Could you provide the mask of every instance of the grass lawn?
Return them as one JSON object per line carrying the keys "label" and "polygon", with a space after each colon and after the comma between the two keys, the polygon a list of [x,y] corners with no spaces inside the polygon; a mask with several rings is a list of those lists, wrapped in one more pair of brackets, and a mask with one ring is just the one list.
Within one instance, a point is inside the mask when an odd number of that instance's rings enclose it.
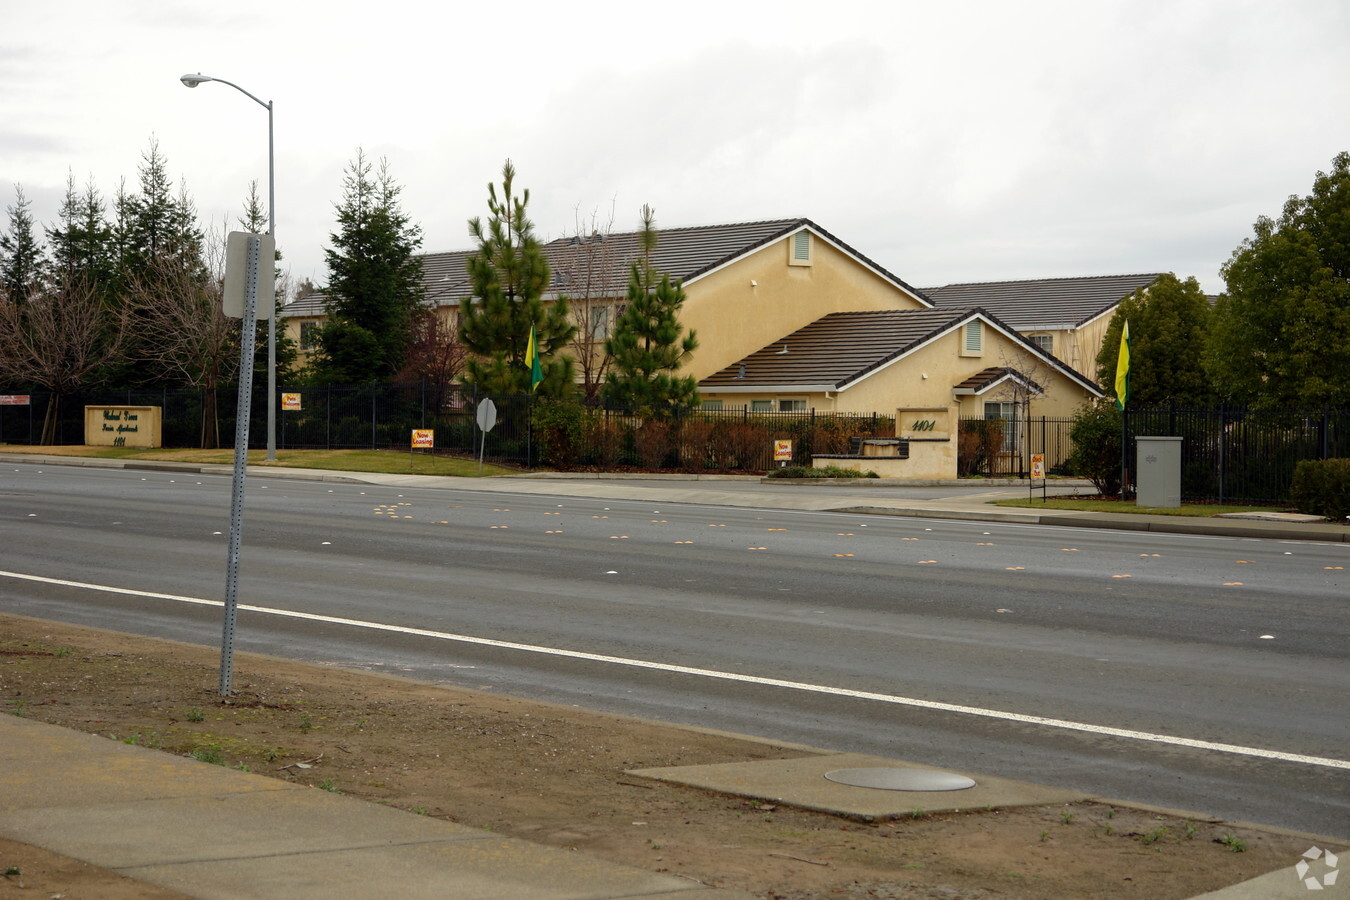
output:
{"label": "grass lawn", "polygon": [[1106,500],[1068,497],[1051,497],[1044,501],[1039,498],[995,501],[994,505],[1006,507],[1070,510],[1089,512],[1101,512],[1198,517],[1208,517],[1224,513],[1290,511],[1286,507],[1263,505],[1228,505],[1197,503],[1187,503],[1175,508],[1160,508],[1139,506],[1133,501]]}
{"label": "grass lawn", "polygon": [[[446,456],[412,455],[409,451],[383,450],[278,450],[276,462],[267,462],[265,450],[253,450],[248,453],[249,466],[319,469],[394,474],[410,474],[475,477],[480,474],[477,460]],[[105,448],[107,447],[2,445],[0,452],[48,455],[60,455],[99,458],[232,465],[234,460],[233,450]],[[519,474],[520,470],[484,463],[481,474],[485,476]]]}

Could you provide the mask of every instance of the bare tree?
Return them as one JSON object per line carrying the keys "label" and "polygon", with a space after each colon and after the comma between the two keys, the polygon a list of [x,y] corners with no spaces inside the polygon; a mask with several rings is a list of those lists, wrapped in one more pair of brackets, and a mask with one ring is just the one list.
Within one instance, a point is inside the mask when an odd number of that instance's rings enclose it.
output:
{"label": "bare tree", "polygon": [[99,290],[88,278],[77,276],[50,281],[21,304],[6,295],[0,295],[0,381],[28,382],[51,391],[39,443],[49,446],[55,442],[62,401],[95,381],[102,368],[119,359],[128,336],[127,313],[102,302]]}
{"label": "bare tree", "polygon": [[553,261],[555,284],[559,292],[567,296],[570,311],[577,330],[571,342],[572,353],[581,377],[581,385],[585,399],[591,401],[597,399],[611,361],[604,344],[621,310],[619,303],[626,286],[626,277],[612,239],[613,205],[608,218],[602,225],[598,213],[592,211],[589,226],[577,211],[575,228],[563,255]]}
{"label": "bare tree", "polygon": [[131,299],[146,339],[140,343],[142,356],[185,384],[198,388],[202,397],[202,414],[198,445],[204,449],[220,447],[217,395],[219,387],[236,379],[239,369],[239,322],[224,316],[222,305],[225,237],[222,230],[204,242],[205,272],[193,271],[172,263],[152,264],[149,270],[132,277],[130,284]]}
{"label": "bare tree", "polygon": [[420,381],[434,388],[434,409],[439,411],[443,408],[447,392],[455,383],[464,367],[467,351],[463,343],[459,340],[457,328],[446,323],[432,309],[423,309],[414,315],[409,343],[403,368],[395,377],[397,381]]}

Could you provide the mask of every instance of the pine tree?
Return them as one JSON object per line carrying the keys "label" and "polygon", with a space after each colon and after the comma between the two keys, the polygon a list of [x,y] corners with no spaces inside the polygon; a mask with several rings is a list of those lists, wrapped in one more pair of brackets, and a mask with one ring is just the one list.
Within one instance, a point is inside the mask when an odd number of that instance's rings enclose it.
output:
{"label": "pine tree", "polygon": [[30,203],[20,186],[15,185],[16,199],[14,204],[7,207],[8,221],[8,230],[0,236],[0,295],[18,303],[26,303],[40,288],[40,282],[44,260],[44,252],[34,233],[34,221],[31,214]]}
{"label": "pine tree", "polygon": [[559,355],[577,331],[569,318],[565,296],[547,305],[542,298],[550,283],[550,270],[527,214],[529,189],[517,196],[514,191],[515,168],[509,159],[504,163],[500,198],[495,184],[488,184],[490,217],[485,224],[478,216],[469,221],[470,232],[478,244],[478,251],[466,262],[473,297],[460,311],[460,338],[470,354],[462,380],[481,394],[527,394],[531,392],[531,370],[526,354],[533,325],[539,351],[543,379],[534,392],[537,397],[561,398],[573,391],[573,364],[570,357]]}
{"label": "pine tree", "polygon": [[[245,233],[264,234],[270,230],[268,215],[259,195],[257,180],[249,182],[248,194],[244,202],[243,213],[237,220],[240,227]],[[259,320],[255,341],[256,352],[253,372],[255,397],[263,396],[266,386],[269,333],[273,330],[265,320]],[[275,330],[277,341],[276,356],[276,377],[279,384],[292,377],[292,372],[297,356],[296,342],[287,336],[281,322],[277,318]],[[287,277],[278,264],[274,269],[274,315],[279,316],[286,294]],[[279,263],[284,256],[278,246],[275,250],[275,262]]]}
{"label": "pine tree", "polygon": [[114,272],[113,230],[106,218],[106,206],[91,178],[82,194],[77,191],[73,173],[68,176],[66,192],[58,213],[58,225],[45,229],[51,254],[51,273],[54,278],[67,280],[82,279],[105,293],[111,290]]}
{"label": "pine tree", "polygon": [[699,405],[699,396],[695,379],[691,376],[680,376],[675,373],[699,345],[695,332],[683,333],[677,317],[685,299],[683,288],[666,273],[657,273],[651,263],[651,254],[658,240],[653,210],[645,204],[642,210],[642,228],[639,237],[643,257],[631,266],[626,307],[615,324],[613,335],[606,342],[606,348],[612,359],[611,370],[604,384],[603,395],[607,403],[629,407],[656,414]]}
{"label": "pine tree", "polygon": [[395,183],[384,159],[372,178],[372,166],[360,148],[345,173],[343,202],[337,206],[339,232],[330,236],[333,246],[325,251],[328,269],[329,320],[319,334],[319,348],[314,365],[318,378],[331,382],[360,383],[387,379],[402,367],[411,336],[413,318],[422,301],[421,260],[415,254],[421,243],[421,227],[411,223],[397,201],[402,188]]}

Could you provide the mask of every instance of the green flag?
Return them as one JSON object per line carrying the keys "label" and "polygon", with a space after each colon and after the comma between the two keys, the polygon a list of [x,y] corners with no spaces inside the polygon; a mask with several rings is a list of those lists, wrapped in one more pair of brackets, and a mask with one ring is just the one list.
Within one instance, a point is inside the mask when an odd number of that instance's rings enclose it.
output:
{"label": "green flag", "polygon": [[1129,398],[1130,374],[1130,340],[1128,322],[1127,319],[1123,324],[1114,385],[1116,396],[1116,402],[1119,409],[1124,410]]}
{"label": "green flag", "polygon": [[535,327],[532,323],[527,349],[527,363],[530,367],[531,373],[531,390],[535,391],[543,379],[541,361],[538,349]]}

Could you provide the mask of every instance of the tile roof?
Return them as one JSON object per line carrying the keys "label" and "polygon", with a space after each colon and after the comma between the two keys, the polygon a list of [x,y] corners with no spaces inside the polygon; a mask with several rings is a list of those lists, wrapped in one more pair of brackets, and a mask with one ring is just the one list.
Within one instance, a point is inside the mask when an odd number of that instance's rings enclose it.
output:
{"label": "tile roof", "polygon": [[798,385],[820,390],[836,390],[969,317],[971,310],[932,310],[840,312],[828,315],[702,380],[699,389],[713,390],[723,387]]}
{"label": "tile roof", "polygon": [[1013,340],[1022,344],[1029,354],[1099,395],[1100,389],[1088,379],[1018,335],[1015,330],[981,308],[943,309],[866,311],[834,313],[823,317],[700,381],[699,388],[705,391],[792,389],[802,391],[838,391],[869,375],[969,319],[978,316]]}
{"label": "tile roof", "polygon": [[1108,311],[1135,290],[1152,283],[1161,273],[1145,273],[1128,275],[1075,277],[1012,281],[954,284],[922,290],[940,308],[979,306],[998,316],[1000,320],[1018,330],[1041,328],[1075,328]]}
{"label": "tile roof", "polygon": [[[852,256],[890,282],[923,299],[916,289],[809,220],[800,218],[745,223],[660,229],[652,260],[655,268],[686,284],[772,242],[805,228]],[[595,258],[605,269],[594,276],[601,283],[613,286],[612,296],[622,296],[626,291],[631,263],[640,257],[637,231],[580,238],[559,238],[542,245],[554,276],[550,297],[578,289],[569,273],[586,248],[596,248]],[[474,249],[422,255],[423,279],[427,303],[438,305],[453,303],[470,295],[466,264]],[[285,306],[283,316],[322,315],[323,297],[319,295]]]}
{"label": "tile roof", "polygon": [[1011,367],[1002,366],[987,368],[970,376],[960,383],[954,386],[954,393],[976,395],[986,392],[1006,380],[1011,379],[1019,381],[1038,394],[1043,391],[1042,387],[1017,370]]}

